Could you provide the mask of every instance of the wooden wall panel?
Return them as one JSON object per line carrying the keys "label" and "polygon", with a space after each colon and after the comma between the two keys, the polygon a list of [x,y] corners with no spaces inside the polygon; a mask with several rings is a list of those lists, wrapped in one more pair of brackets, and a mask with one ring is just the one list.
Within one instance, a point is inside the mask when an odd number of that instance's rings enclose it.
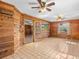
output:
{"label": "wooden wall panel", "polygon": [[21,36],[22,38],[21,34],[22,36],[21,32],[22,34],[21,30],[20,32],[22,25],[20,21],[23,20],[22,17],[21,13],[17,12],[19,11],[14,10],[14,43],[15,47],[14,45],[15,49],[15,50],[19,47],[21,46],[21,39],[22,41]]}
{"label": "wooden wall panel", "polygon": [[61,37],[58,35],[61,35],[57,33],[58,31],[58,24],[63,23],[69,23],[70,25],[70,33],[69,38],[72,39],[79,39],[79,20],[77,19],[72,20],[62,21],[53,22],[50,24],[51,32],[51,36],[54,37],[54,36],[57,37]]}
{"label": "wooden wall panel", "polygon": [[5,14],[0,13],[0,58],[4,57],[13,53],[14,51],[13,52],[14,48],[14,34],[13,36],[14,30],[14,21],[13,17],[5,15]]}
{"label": "wooden wall panel", "polygon": [[58,23],[51,23],[50,26],[50,36],[55,36],[53,37],[57,36],[57,35]]}
{"label": "wooden wall panel", "polygon": [[[22,17],[22,15],[14,6],[4,2],[0,1],[0,51],[0,58],[4,57],[8,55],[11,55],[20,45],[21,47],[22,42],[21,44],[21,40],[24,39],[20,37],[22,37],[21,34],[22,36],[21,32],[22,34],[21,30],[20,30],[22,26],[21,27],[22,23],[21,25]],[[3,11],[1,11],[1,10],[5,10]],[[9,13],[10,13],[10,14],[9,15]]]}
{"label": "wooden wall panel", "polygon": [[78,19],[76,23],[76,21],[71,22],[71,37],[74,39],[79,39],[79,21]]}
{"label": "wooden wall panel", "polygon": [[[8,17],[8,14],[7,16],[2,14],[0,14],[0,43],[10,42],[8,43],[11,45],[7,45],[11,48],[9,48],[5,45],[6,46],[8,51],[6,53],[6,51],[4,48],[5,51],[0,51],[0,56],[2,57],[8,55],[12,53],[19,47],[22,45],[25,37],[25,33],[23,32],[25,32],[24,28],[25,30],[24,25],[24,19],[32,19],[34,21],[34,25],[36,21],[43,23],[50,23],[47,21],[42,20],[38,18],[37,18],[27,15],[23,14],[16,9],[15,6],[9,4],[4,2],[0,1],[0,9],[8,10],[6,11],[9,12],[7,11],[12,12],[10,13],[14,15],[12,17]],[[41,30],[41,34],[38,35],[41,36],[41,38],[45,38],[48,37],[49,33],[49,29],[46,33],[46,31],[44,32],[45,31],[42,32]],[[2,44],[0,44],[1,45],[0,48],[3,50],[3,48],[1,48],[2,46]],[[35,38],[37,35],[34,35]],[[34,27],[33,29],[35,29]],[[10,43],[11,42],[13,43]]]}
{"label": "wooden wall panel", "polygon": [[[49,22],[42,21],[40,20],[36,20],[38,21],[34,21],[34,40],[36,41],[40,41],[41,39],[49,37],[49,29],[50,31],[49,26]],[[47,28],[43,28],[43,26],[44,26],[47,25]]]}
{"label": "wooden wall panel", "polygon": [[14,6],[10,4],[3,2],[0,0],[0,8],[1,8],[11,11],[11,12],[15,10],[13,10],[14,8]]}
{"label": "wooden wall panel", "polygon": [[[46,38],[50,36],[50,25],[49,24],[50,22],[45,20],[34,17],[26,14],[23,14],[23,18],[26,20],[27,19],[33,20],[33,41],[39,41],[44,38]],[[36,23],[45,24],[43,23],[48,23],[48,30],[44,30],[42,32],[40,28],[39,31],[41,31],[37,36],[36,31]],[[41,27],[41,26],[42,25],[38,26]]]}

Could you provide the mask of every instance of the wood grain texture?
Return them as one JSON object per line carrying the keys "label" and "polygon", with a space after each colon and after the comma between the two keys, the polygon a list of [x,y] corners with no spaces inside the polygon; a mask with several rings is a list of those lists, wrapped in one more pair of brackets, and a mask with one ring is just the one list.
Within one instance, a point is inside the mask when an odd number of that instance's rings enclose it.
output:
{"label": "wood grain texture", "polygon": [[68,37],[72,39],[79,39],[79,20],[77,19],[73,19],[75,20],[71,20],[63,21],[53,22],[50,24],[51,28],[51,36],[60,37],[59,35],[61,34],[57,34],[58,30],[58,25],[56,24],[65,23],[69,23],[70,25],[70,35]]}
{"label": "wood grain texture", "polygon": [[[38,21],[34,21],[34,41],[39,41],[43,38],[45,38],[49,37],[49,33],[50,27],[49,26],[49,22],[48,22],[37,20]],[[46,25],[46,26],[45,27],[45,25]],[[45,28],[46,27],[48,28]]]}
{"label": "wood grain texture", "polygon": [[13,18],[8,16],[4,14],[1,14],[0,12],[0,58],[2,58],[11,54],[14,52],[14,35],[13,37],[14,28],[13,30],[14,25]]}
{"label": "wood grain texture", "polygon": [[[19,33],[20,33],[18,29],[18,32],[16,27],[18,27],[13,24],[16,24],[20,27],[19,23],[20,25],[21,15],[21,14],[14,6],[4,2],[0,1],[0,10],[2,8],[5,12],[6,10],[6,13],[10,11],[10,12],[14,15],[10,16],[9,15],[4,13],[0,13],[0,58],[10,55],[15,52],[13,51],[17,48],[18,48],[19,45],[20,47],[20,34],[16,34]],[[18,39],[18,37],[19,37],[19,38]],[[19,28],[19,29],[20,29],[20,28]]]}

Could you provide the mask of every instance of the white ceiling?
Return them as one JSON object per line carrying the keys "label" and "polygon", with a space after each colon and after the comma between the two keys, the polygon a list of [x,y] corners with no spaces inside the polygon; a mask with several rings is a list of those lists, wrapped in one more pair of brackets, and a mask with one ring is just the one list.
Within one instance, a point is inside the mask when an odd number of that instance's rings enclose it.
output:
{"label": "white ceiling", "polygon": [[[31,8],[33,5],[29,5],[29,2],[35,2],[38,3],[37,0],[2,0],[11,4],[15,5],[22,12],[32,16],[34,16],[39,18],[44,19],[49,21],[55,21],[56,20],[56,16],[58,16],[58,15],[63,15],[64,16],[64,20],[67,20],[67,19],[79,18],[79,0],[49,0],[49,3],[50,1],[54,1],[56,3],[55,6],[50,7],[53,10],[51,12],[46,11],[46,12],[43,13],[38,13],[38,9],[33,9]],[[37,5],[34,5],[34,6],[37,6]],[[39,4],[38,5],[39,5]]]}

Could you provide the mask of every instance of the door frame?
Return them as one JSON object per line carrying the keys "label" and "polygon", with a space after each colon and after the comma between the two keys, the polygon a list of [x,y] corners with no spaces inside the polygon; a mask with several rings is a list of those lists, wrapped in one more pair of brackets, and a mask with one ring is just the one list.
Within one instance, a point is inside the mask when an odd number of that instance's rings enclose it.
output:
{"label": "door frame", "polygon": [[[35,42],[34,37],[35,37],[34,32],[35,28],[34,24],[34,20],[28,19],[24,19],[23,21],[27,20],[31,20],[33,24],[33,26],[32,30],[33,28],[32,33],[32,42]],[[25,36],[25,23],[24,25],[24,38],[23,42],[24,44]]]}

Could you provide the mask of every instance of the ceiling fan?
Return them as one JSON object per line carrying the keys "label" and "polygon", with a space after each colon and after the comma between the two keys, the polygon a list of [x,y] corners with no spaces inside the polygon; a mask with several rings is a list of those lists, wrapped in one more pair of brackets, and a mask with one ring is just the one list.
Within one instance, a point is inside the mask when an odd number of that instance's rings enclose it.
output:
{"label": "ceiling fan", "polygon": [[55,15],[56,20],[60,21],[64,19],[66,19],[63,14],[61,14],[56,16]]}
{"label": "ceiling fan", "polygon": [[[45,1],[41,0],[37,0],[39,4],[39,6],[35,7],[30,7],[33,9],[37,8],[38,10],[39,8],[39,13],[45,11],[45,10],[49,11],[53,11],[48,7],[55,5],[55,2],[46,3],[48,2],[44,0]],[[37,4],[35,3],[29,3],[33,5],[33,4]]]}

